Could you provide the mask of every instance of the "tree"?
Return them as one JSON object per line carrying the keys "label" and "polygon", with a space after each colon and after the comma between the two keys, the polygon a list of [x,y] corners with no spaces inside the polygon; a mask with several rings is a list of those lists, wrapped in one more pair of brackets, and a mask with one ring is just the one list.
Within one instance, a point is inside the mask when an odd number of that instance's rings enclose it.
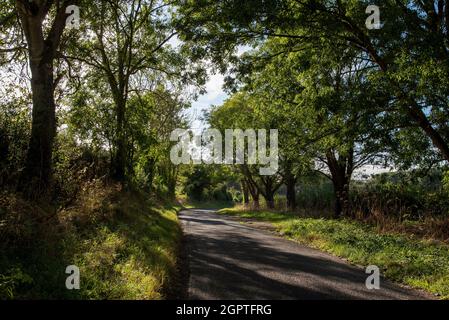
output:
{"label": "tree", "polygon": [[204,200],[204,193],[205,189],[211,185],[211,179],[209,171],[206,167],[202,166],[195,166],[190,174],[187,175],[187,179],[185,187],[185,191],[188,196],[193,200],[200,201]]}
{"label": "tree", "polygon": [[134,95],[143,91],[151,91],[160,83],[165,83],[174,88],[188,84],[194,86],[201,82],[202,72],[198,65],[186,67],[186,55],[172,48],[169,42],[176,34],[169,22],[167,12],[170,4],[163,1],[133,0],[115,0],[99,2],[90,5],[84,13],[87,21],[86,28],[80,38],[79,45],[73,53],[65,56],[68,60],[82,62],[89,71],[88,76],[101,76],[99,80],[107,83],[114,107],[115,123],[113,169],[112,175],[118,181],[126,181],[129,164],[129,157],[127,145],[128,136],[127,132],[129,112],[128,99]]}
{"label": "tree", "polygon": [[[362,58],[369,62],[380,90],[387,89],[394,102],[390,106],[389,111],[405,117],[423,132],[445,159],[449,162],[449,127],[446,120],[448,107],[447,87],[449,80],[449,29],[449,1],[440,0],[426,1],[391,0],[387,1],[364,1],[355,0],[339,1],[309,0],[303,1],[283,0],[259,1],[247,1],[244,6],[238,1],[183,1],[178,3],[178,23],[189,20],[189,24],[179,29],[184,39],[191,45],[206,46],[203,54],[210,57],[225,71],[228,61],[238,65],[234,52],[239,45],[256,45],[270,39],[282,39],[274,55],[311,48],[342,53],[349,47],[359,52]],[[383,23],[381,30],[368,30],[365,26],[366,17],[365,10],[369,4],[378,4],[381,8]],[[242,64],[238,70],[246,72],[251,72],[251,64]],[[262,60],[269,60],[269,56],[261,56]]]}
{"label": "tree", "polygon": [[[31,86],[33,107],[32,114],[32,126],[25,167],[21,178],[20,189],[25,192],[28,197],[38,197],[48,192],[51,183],[52,167],[52,151],[54,139],[56,133],[55,102],[54,93],[57,82],[54,76],[54,64],[58,57],[58,53],[61,49],[62,38],[66,25],[66,19],[70,16],[66,11],[67,6],[79,4],[77,0],[54,1],[34,0],[29,1],[21,0],[16,0],[14,9],[9,3],[2,10],[2,15],[5,22],[5,26],[9,28],[15,36],[9,42],[10,47],[0,50],[0,52],[17,52],[26,49],[28,54],[28,64],[31,71]],[[20,39],[21,34],[14,31],[20,28],[25,38],[25,44]],[[14,16],[18,16],[19,24],[14,23]]]}
{"label": "tree", "polygon": [[[279,129],[280,135],[281,173],[287,186],[288,205],[292,210],[295,206],[295,183],[299,173],[306,171],[310,166],[312,158],[325,165],[318,169],[333,182],[335,193],[335,217],[348,213],[349,186],[354,170],[380,157],[383,146],[378,141],[391,128],[384,124],[386,116],[381,111],[386,110],[390,101],[388,93],[379,91],[375,83],[370,80],[371,69],[357,53],[349,48],[344,53],[311,49],[306,51],[291,52],[275,55],[278,47],[282,45],[283,39],[270,39],[257,51],[248,53],[246,58],[259,57],[271,57],[258,63],[253,63],[251,74],[240,78],[244,91],[245,103],[252,105],[253,117],[260,123],[270,123],[270,127]],[[239,117],[244,106],[239,106]]]}
{"label": "tree", "polygon": [[[277,128],[270,118],[261,117],[256,106],[256,101],[251,99],[247,92],[241,91],[230,98],[222,105],[212,110],[208,117],[208,120],[212,127],[220,130],[224,133],[225,129],[242,129],[240,130],[252,129],[256,130],[261,129],[268,130]],[[250,164],[245,163],[236,165],[236,169],[240,171],[244,178],[245,184],[254,201],[256,207],[259,207],[259,195],[261,194],[265,199],[268,208],[274,209],[274,196],[276,192],[282,184],[282,176],[278,173],[271,176],[263,176],[259,174],[260,165]],[[248,154],[245,152],[245,159],[247,160]]]}
{"label": "tree", "polygon": [[129,164],[128,172],[133,174],[134,180],[148,190],[153,190],[154,179],[159,178],[162,185],[167,186],[167,192],[169,197],[174,198],[177,179],[178,169],[170,160],[170,149],[173,145],[170,141],[170,135],[172,131],[178,128],[188,126],[182,114],[189,104],[181,98],[181,93],[171,92],[160,86],[152,91],[133,96],[128,102],[129,109],[128,113],[127,130],[127,144]]}

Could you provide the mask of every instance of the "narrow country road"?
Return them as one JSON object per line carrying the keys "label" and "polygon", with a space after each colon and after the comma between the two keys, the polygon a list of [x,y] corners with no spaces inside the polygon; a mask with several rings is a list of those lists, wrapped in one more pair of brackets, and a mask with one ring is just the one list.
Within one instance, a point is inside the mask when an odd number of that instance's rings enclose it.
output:
{"label": "narrow country road", "polygon": [[423,293],[395,285],[381,278],[381,290],[368,290],[364,284],[368,275],[361,269],[350,265],[342,260],[327,254],[281,238],[269,232],[249,227],[229,217],[220,216],[209,210],[186,210],[180,213],[180,217],[186,238],[186,247],[190,271],[189,288],[189,299],[208,299],[212,300],[231,299],[296,299],[300,300],[319,299],[425,299],[431,297]]}

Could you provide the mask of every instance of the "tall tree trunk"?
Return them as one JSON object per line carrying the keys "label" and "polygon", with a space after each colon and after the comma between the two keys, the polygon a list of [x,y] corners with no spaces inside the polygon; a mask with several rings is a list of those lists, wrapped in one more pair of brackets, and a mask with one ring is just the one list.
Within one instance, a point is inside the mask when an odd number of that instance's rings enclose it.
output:
{"label": "tall tree trunk", "polygon": [[276,178],[272,176],[267,176],[265,177],[260,177],[263,187],[261,191],[261,192],[264,197],[265,198],[268,209],[275,209],[275,202],[274,198],[276,192],[282,184],[282,182],[276,182]]}
{"label": "tall tree trunk", "polygon": [[284,166],[284,174],[283,179],[287,189],[287,195],[286,193],[287,203],[287,207],[290,211],[294,211],[296,208],[296,185],[297,179],[295,175],[293,174],[292,169],[292,162],[290,161],[285,161]]}
{"label": "tall tree trunk", "polygon": [[8,163],[9,148],[10,144],[7,130],[8,129],[0,127],[0,162],[1,164],[6,163],[4,164]]}
{"label": "tall tree trunk", "polygon": [[[39,198],[49,192],[52,175],[52,151],[56,128],[53,71],[53,63],[60,45],[67,18],[66,7],[72,4],[77,4],[78,0],[67,0],[63,2],[43,1],[24,1],[16,0],[15,2],[22,29],[27,42],[29,57],[29,64],[32,76],[31,83],[33,107],[32,114],[32,124],[31,135],[26,159],[25,168],[20,179],[19,188],[28,198]],[[55,14],[53,21],[47,21],[48,14],[54,10]],[[46,28],[50,26],[48,34],[44,37],[44,21],[46,21]]]}
{"label": "tall tree trunk", "polygon": [[333,182],[335,198],[334,215],[335,218],[339,218],[348,214],[349,208],[349,182],[347,179],[338,177],[334,178],[333,176],[332,182]]}
{"label": "tall tree trunk", "polygon": [[262,192],[262,194],[266,202],[267,208],[269,209],[273,209],[275,208],[274,195],[276,190],[274,189],[273,185],[273,181],[271,177],[264,178],[262,178],[262,182],[263,182],[265,188]]}
{"label": "tall tree trunk", "polygon": [[260,196],[260,191],[258,187],[254,181],[252,177],[252,175],[249,169],[246,165],[244,165],[240,167],[240,168],[245,178],[244,177],[245,184],[249,193],[250,193],[252,200],[252,205],[255,210],[258,210],[260,207],[260,200],[259,202]]}
{"label": "tall tree trunk", "polygon": [[246,208],[249,204],[249,192],[248,188],[247,183],[244,179],[242,179],[241,184],[243,196],[243,202]]}
{"label": "tall tree trunk", "polygon": [[56,133],[55,108],[53,81],[53,66],[51,61],[39,60],[35,60],[31,59],[30,64],[32,76],[31,84],[33,105],[32,116],[32,130],[27,155],[25,169],[23,173],[20,189],[26,193],[30,197],[38,197],[48,191],[51,183],[52,165],[52,151],[54,139]]}
{"label": "tall tree trunk", "polygon": [[127,149],[126,141],[125,126],[125,118],[126,102],[121,95],[116,102],[116,115],[117,127],[116,148],[116,152],[114,160],[114,169],[113,176],[115,180],[120,182],[124,182],[126,178]]}
{"label": "tall tree trunk", "polygon": [[255,193],[251,194],[252,200],[253,200],[253,204],[252,204],[254,209],[257,210],[260,208],[260,194],[257,190]]}
{"label": "tall tree trunk", "polygon": [[9,174],[9,170],[8,166],[9,162],[8,160],[9,152],[9,145],[10,145],[8,136],[7,131],[7,129],[5,128],[0,127],[0,186],[4,187],[7,182]]}
{"label": "tall tree trunk", "polygon": [[268,192],[267,190],[267,192],[264,196],[266,203],[268,209],[273,209],[275,208],[274,193],[275,192]]}
{"label": "tall tree trunk", "polygon": [[287,206],[290,211],[294,211],[296,208],[296,179],[293,175],[289,175],[286,179],[287,195]]}
{"label": "tall tree trunk", "polygon": [[252,181],[246,180],[246,184],[249,192],[253,201],[253,205],[254,209],[258,210],[260,207],[260,192],[255,185],[250,182]]}
{"label": "tall tree trunk", "polygon": [[327,151],[326,156],[327,160],[330,172],[331,172],[332,181],[334,188],[335,198],[334,217],[339,218],[343,216],[348,214],[349,210],[349,186],[353,170],[354,165],[353,158],[353,151],[351,148],[348,152],[348,155],[341,155],[337,158],[333,151]]}

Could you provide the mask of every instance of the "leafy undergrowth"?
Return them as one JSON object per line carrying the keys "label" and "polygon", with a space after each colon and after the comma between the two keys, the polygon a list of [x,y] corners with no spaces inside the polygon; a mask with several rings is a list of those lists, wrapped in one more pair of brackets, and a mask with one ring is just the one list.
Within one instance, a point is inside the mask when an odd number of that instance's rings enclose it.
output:
{"label": "leafy undergrowth", "polygon": [[219,210],[220,214],[230,215],[272,223],[281,235],[287,238],[312,247],[328,252],[337,256],[342,257],[355,264],[364,266],[375,265],[382,269],[382,274],[388,278],[416,288],[420,288],[437,295],[444,299],[449,299],[449,246],[444,243],[421,239],[398,233],[379,233],[376,228],[358,221],[346,219],[336,220],[325,219],[303,218],[283,213],[248,211],[235,208]]}
{"label": "leafy undergrowth", "polygon": [[[101,183],[94,183],[86,186],[80,198],[74,206],[68,209],[60,210],[32,205],[13,195],[0,195],[0,248],[2,253],[0,259],[0,299],[163,299],[176,265],[177,251],[181,233],[176,213],[179,207],[153,203],[144,193],[122,191],[119,185],[105,185]],[[65,284],[67,276],[66,267],[70,265],[76,265],[80,270],[80,290],[67,290]]]}

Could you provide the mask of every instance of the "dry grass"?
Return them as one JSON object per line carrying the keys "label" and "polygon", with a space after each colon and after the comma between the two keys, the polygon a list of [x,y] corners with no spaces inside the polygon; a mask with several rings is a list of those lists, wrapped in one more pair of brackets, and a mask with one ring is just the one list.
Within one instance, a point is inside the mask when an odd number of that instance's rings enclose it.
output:
{"label": "dry grass", "polygon": [[365,222],[376,227],[378,232],[389,233],[396,233],[410,235],[419,239],[425,239],[431,241],[449,243],[449,217],[427,217],[416,221],[412,220],[398,221],[398,219],[389,217],[383,215],[379,215],[364,219],[358,220],[364,222]]}

